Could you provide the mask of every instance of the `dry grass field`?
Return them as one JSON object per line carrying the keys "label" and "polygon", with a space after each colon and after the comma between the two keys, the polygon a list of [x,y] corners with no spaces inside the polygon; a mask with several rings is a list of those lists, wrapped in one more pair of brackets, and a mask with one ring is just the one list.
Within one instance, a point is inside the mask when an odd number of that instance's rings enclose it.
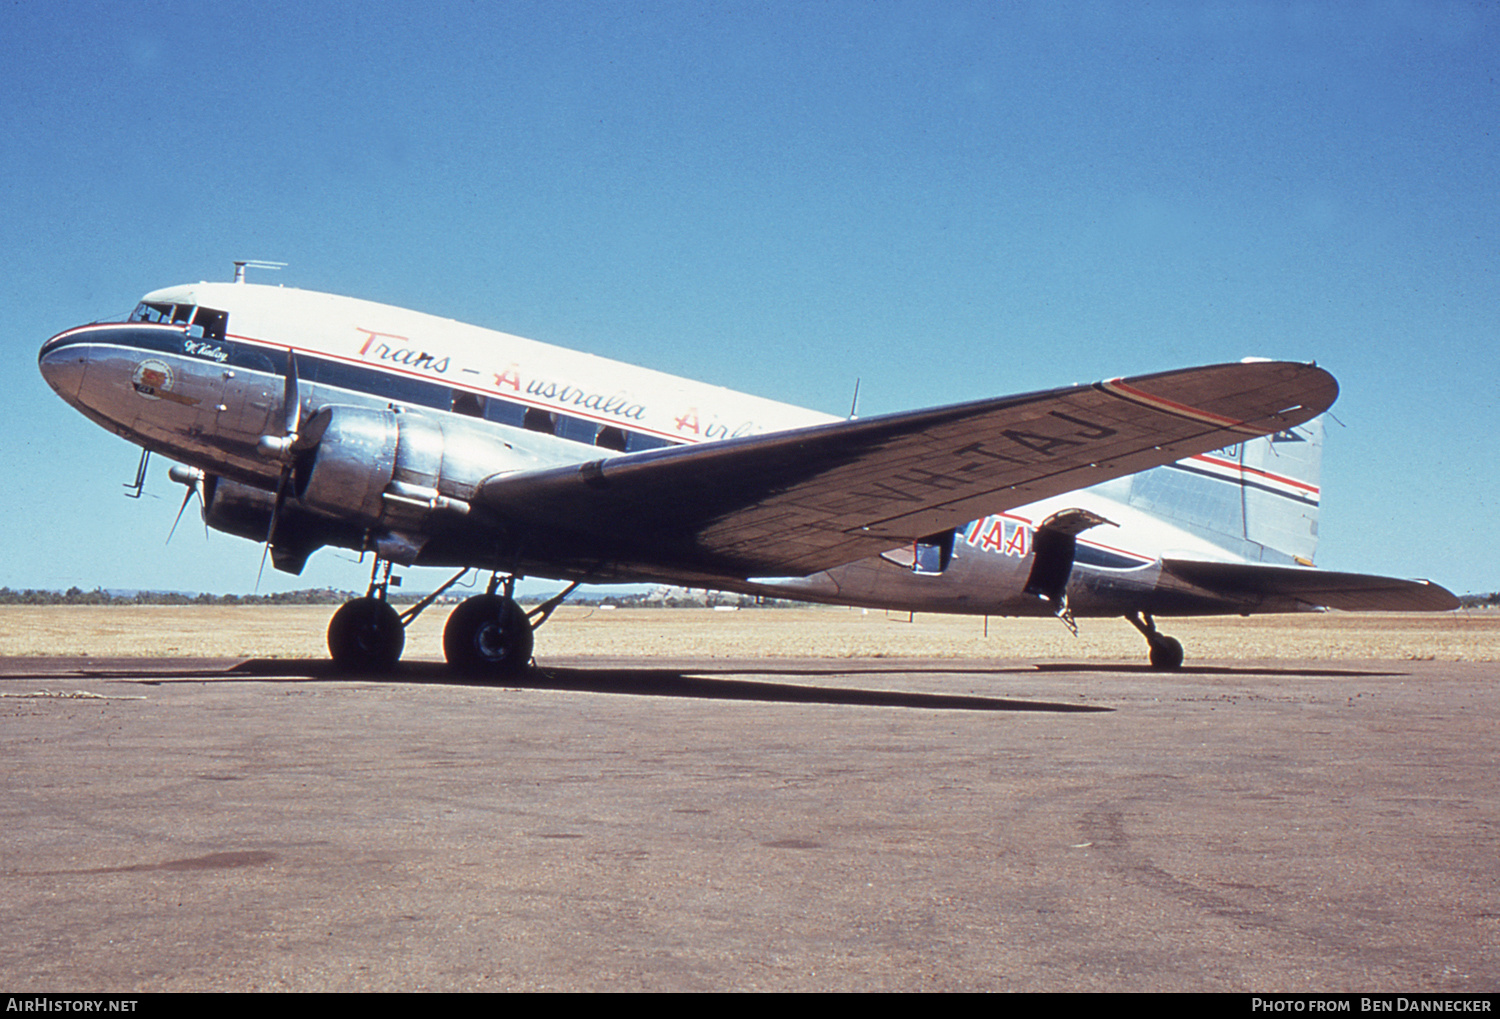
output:
{"label": "dry grass field", "polygon": [[[560,609],[537,635],[538,659],[561,656],[975,658],[1053,661],[1142,661],[1145,643],[1127,622],[1117,619],[1082,620],[1076,639],[1055,619],[989,619],[961,617],[899,613],[823,607],[729,611],[702,609],[614,610],[568,606]],[[11,657],[60,655],[243,658],[320,658],[327,655],[324,632],[335,607],[6,607],[0,607],[0,655]],[[1184,643],[1189,660],[1344,659],[1500,661],[1500,611],[1464,611],[1440,614],[1367,614],[1343,613],[1163,620],[1158,625]],[[437,607],[423,615],[408,631],[407,658],[439,660],[446,609]]]}

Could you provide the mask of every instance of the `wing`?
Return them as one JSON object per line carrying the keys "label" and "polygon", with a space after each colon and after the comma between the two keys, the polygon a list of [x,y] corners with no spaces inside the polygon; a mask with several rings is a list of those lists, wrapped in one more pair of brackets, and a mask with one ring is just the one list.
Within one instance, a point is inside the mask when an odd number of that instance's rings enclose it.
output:
{"label": "wing", "polygon": [[1199,593],[1207,593],[1246,606],[1246,610],[1281,611],[1289,607],[1318,606],[1347,610],[1394,611],[1445,611],[1459,608],[1458,598],[1441,586],[1425,580],[1406,580],[1369,575],[1332,572],[1308,568],[1164,559],[1161,571],[1190,585]]}
{"label": "wing", "polygon": [[1197,368],[617,457],[546,470],[493,476],[481,484],[476,501],[526,527],[541,547],[553,541],[602,562],[667,565],[737,577],[803,575],[865,557],[967,521],[1299,424],[1328,408],[1338,393],[1333,376],[1313,365],[1263,361]]}

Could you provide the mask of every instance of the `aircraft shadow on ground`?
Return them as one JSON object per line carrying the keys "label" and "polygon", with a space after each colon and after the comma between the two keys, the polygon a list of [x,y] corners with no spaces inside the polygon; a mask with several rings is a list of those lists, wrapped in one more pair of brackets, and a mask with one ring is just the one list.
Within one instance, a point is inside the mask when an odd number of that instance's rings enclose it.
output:
{"label": "aircraft shadow on ground", "polygon": [[1291,668],[1224,666],[1185,666],[1169,672],[1158,670],[1147,664],[1059,663],[1039,663],[1027,667],[1027,670],[1046,672],[1094,672],[1147,674],[1165,677],[1176,675],[1201,675],[1208,676],[1362,678],[1398,676],[1408,674],[1394,671],[1344,668],[1317,668],[1295,667]]}
{"label": "aircraft shadow on ground", "polygon": [[[1111,711],[1108,707],[987,697],[793,684],[730,677],[744,677],[746,668],[722,669],[611,666],[583,668],[540,665],[519,676],[497,679],[458,676],[443,663],[403,662],[396,673],[383,677],[360,676],[365,679],[512,689],[528,689],[666,697],[789,703],[809,703],[918,708],[932,710],[1088,712]],[[271,660],[252,660],[235,667],[235,674],[277,673],[288,664]],[[297,667],[330,679],[351,679],[326,662],[298,662]],[[848,673],[842,669],[784,671],[756,666],[757,672],[811,676]]]}
{"label": "aircraft shadow on ground", "polygon": [[[255,659],[233,662],[204,663],[203,667],[176,667],[171,661],[56,664],[49,668],[45,659],[35,659],[20,668],[5,670],[0,679],[98,679],[132,681],[148,685],[211,681],[350,681],[458,685],[481,688],[524,689],[778,703],[828,704],[940,710],[1077,713],[1115,710],[1105,706],[992,697],[773,682],[744,678],[747,668],[720,669],[604,666],[595,668],[540,666],[519,676],[497,679],[462,677],[439,662],[403,662],[391,673],[376,675],[341,671],[328,660]],[[756,674],[815,677],[828,675],[913,673],[993,675],[999,670],[971,669],[913,669],[777,668],[756,663]]]}
{"label": "aircraft shadow on ground", "polygon": [[[746,677],[752,666],[706,668],[603,665],[595,667],[541,665],[520,676],[497,679],[461,677],[440,662],[402,662],[393,673],[378,675],[342,672],[327,659],[210,660],[194,663],[165,660],[72,661],[39,659],[13,660],[0,673],[2,680],[92,678],[154,683],[218,681],[364,681],[623,694],[629,695],[786,703],[810,703],[913,708],[931,710],[1085,712],[1112,711],[1106,706],[981,696],[850,688],[825,684],[786,683]],[[894,673],[992,677],[1044,673],[1104,673],[1161,676],[1361,678],[1402,675],[1398,672],[1343,668],[1298,668],[1191,666],[1163,674],[1144,664],[1098,663],[1034,663],[985,666],[907,662],[851,668],[841,663],[813,666],[803,662],[755,662],[752,668],[757,677],[889,676]]]}

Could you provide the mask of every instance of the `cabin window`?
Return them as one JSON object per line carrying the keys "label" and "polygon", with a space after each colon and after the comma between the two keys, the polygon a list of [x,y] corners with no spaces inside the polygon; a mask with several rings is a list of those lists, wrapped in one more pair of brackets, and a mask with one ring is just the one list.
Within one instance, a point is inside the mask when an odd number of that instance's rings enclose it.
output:
{"label": "cabin window", "polygon": [[286,376],[287,353],[286,349],[265,348],[243,343],[234,343],[229,345],[229,363],[234,367],[281,376]]}
{"label": "cabin window", "polygon": [[235,367],[271,375],[285,375],[285,359],[284,352],[281,359],[283,366],[279,371],[271,353],[263,349],[241,344],[235,344],[230,347],[228,354],[229,363]]}
{"label": "cabin window", "polygon": [[446,410],[452,406],[452,389],[431,383],[375,370],[312,357],[298,359],[299,373],[305,380],[372,395],[397,403],[411,404]]}
{"label": "cabin window", "polygon": [[926,544],[918,542],[914,547],[915,555],[914,572],[928,574],[937,574],[943,572],[946,565],[943,548],[935,544]]}
{"label": "cabin window", "polygon": [[881,558],[901,568],[923,575],[937,575],[943,573],[951,562],[956,531],[951,529],[915,541],[908,546],[904,546],[881,554]]}
{"label": "cabin window", "polygon": [[555,433],[557,415],[535,407],[525,409],[522,425],[524,429],[551,435]]}
{"label": "cabin window", "polygon": [[437,409],[448,409],[452,400],[446,388],[418,380],[396,376],[382,372],[369,371],[367,380],[360,388],[394,402],[425,406]]}
{"label": "cabin window", "polygon": [[628,443],[628,435],[621,429],[614,426],[602,426],[594,438],[594,446],[601,448],[621,452],[626,451]]}
{"label": "cabin window", "polygon": [[484,397],[466,391],[454,390],[451,409],[455,413],[473,417],[485,417],[485,401]]}

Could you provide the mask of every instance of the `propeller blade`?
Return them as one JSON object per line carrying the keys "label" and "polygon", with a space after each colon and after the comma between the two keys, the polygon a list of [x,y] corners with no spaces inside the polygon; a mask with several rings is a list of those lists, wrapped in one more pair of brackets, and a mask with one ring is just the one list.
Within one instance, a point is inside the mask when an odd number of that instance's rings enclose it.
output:
{"label": "propeller blade", "polygon": [[301,407],[299,376],[296,351],[289,347],[283,399],[284,431],[281,437],[261,436],[257,448],[264,455],[281,459],[285,465],[279,476],[256,584],[257,592],[263,575],[266,561],[274,546],[277,528],[283,511],[289,482],[293,473],[296,455],[299,450]]}
{"label": "propeller blade", "polygon": [[[186,489],[184,499],[177,513],[166,540],[169,544],[180,522],[181,518],[194,494],[198,496],[201,506],[206,507],[205,476],[203,472],[196,468],[175,465],[169,469],[169,478],[174,482],[183,484]],[[207,523],[205,510],[205,533],[207,536]]]}
{"label": "propeller blade", "polygon": [[284,506],[287,488],[293,469],[293,465],[289,464],[280,473],[268,526],[261,563],[257,576],[256,587],[257,593],[264,570],[266,560],[274,544],[277,527]]}
{"label": "propeller blade", "polygon": [[269,434],[260,436],[257,445],[258,452],[266,458],[288,461],[294,453],[299,437],[301,411],[300,388],[296,353],[289,347],[283,398],[283,432],[280,436]]}
{"label": "propeller blade", "polygon": [[195,491],[194,487],[188,487],[181,505],[177,513],[165,543],[169,545],[185,510]]}
{"label": "propeller blade", "polygon": [[300,391],[296,352],[292,348],[288,348],[288,357],[284,396],[284,433],[287,438],[294,441],[299,428],[301,410]]}

